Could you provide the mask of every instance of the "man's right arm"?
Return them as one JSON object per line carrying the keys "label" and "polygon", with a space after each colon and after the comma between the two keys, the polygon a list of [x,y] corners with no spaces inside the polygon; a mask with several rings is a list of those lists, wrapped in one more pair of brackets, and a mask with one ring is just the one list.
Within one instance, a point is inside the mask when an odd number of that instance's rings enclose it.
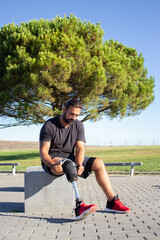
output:
{"label": "man's right arm", "polygon": [[40,141],[40,156],[45,165],[46,165],[51,168],[54,163],[52,158],[50,157],[49,152],[51,142],[46,142]]}
{"label": "man's right arm", "polygon": [[40,141],[40,156],[45,165],[46,165],[50,168],[53,173],[58,175],[59,174],[63,172],[63,170],[61,166],[61,161],[53,170],[53,165],[58,163],[58,160],[62,159],[59,157],[51,158],[49,154],[49,151],[51,142],[46,142]]}

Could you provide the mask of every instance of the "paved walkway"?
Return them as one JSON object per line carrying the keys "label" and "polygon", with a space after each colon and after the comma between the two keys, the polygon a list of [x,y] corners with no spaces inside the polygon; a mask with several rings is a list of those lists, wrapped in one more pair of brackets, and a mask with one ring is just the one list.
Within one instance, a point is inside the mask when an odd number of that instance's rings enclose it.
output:
{"label": "paved walkway", "polygon": [[14,175],[16,176],[0,174],[0,240],[11,240],[15,239],[32,240],[50,240],[54,239],[61,240],[100,240],[98,239],[109,240],[131,239],[138,240],[160,240],[160,176],[136,176],[132,177],[128,176],[110,176],[112,185],[116,194],[118,194],[123,203],[130,207],[132,211],[127,214],[110,214],[103,211],[105,207],[106,201],[104,194],[96,182],[94,176],[90,176],[87,180],[79,179],[78,184],[79,193],[83,198],[86,204],[95,203],[98,205],[98,210],[87,218],[78,222],[74,221],[74,211],[68,214],[60,212],[53,212],[48,214],[44,213],[36,213],[28,214],[24,213],[24,179],[23,175]]}

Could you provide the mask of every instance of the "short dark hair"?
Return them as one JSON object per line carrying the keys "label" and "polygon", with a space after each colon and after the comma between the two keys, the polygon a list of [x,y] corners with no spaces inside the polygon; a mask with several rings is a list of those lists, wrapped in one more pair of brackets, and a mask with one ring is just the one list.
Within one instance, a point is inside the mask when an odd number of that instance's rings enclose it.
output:
{"label": "short dark hair", "polygon": [[82,105],[80,101],[75,99],[72,99],[68,100],[65,104],[66,109],[67,109],[71,106],[82,109]]}

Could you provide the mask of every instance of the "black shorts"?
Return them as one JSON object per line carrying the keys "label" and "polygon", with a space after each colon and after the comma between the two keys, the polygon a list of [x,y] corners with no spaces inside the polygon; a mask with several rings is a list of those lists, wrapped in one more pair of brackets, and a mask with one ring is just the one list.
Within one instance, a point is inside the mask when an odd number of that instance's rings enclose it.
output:
{"label": "black shorts", "polygon": [[[84,171],[79,177],[85,178],[85,179],[89,176],[91,172],[92,166],[93,163],[96,158],[95,157],[91,157],[85,156],[84,159],[83,163]],[[56,175],[51,172],[49,167],[44,164],[42,160],[41,161],[42,167],[44,170],[46,172],[52,175],[59,177],[63,175],[65,174],[60,175]],[[73,158],[67,158],[70,160],[74,161],[76,160],[72,157]]]}

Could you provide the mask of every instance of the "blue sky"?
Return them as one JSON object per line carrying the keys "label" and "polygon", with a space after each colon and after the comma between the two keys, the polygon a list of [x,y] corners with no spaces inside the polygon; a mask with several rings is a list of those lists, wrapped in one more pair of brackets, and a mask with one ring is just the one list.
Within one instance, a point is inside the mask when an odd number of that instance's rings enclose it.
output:
{"label": "blue sky", "polygon": [[[1,3],[0,27],[13,22],[17,24],[35,19],[39,20],[40,18],[52,20],[57,15],[63,16],[72,13],[83,21],[86,20],[95,23],[100,22],[101,26],[104,31],[104,40],[114,39],[129,47],[135,48],[138,52],[142,54],[145,60],[144,64],[148,71],[148,76],[154,76],[155,80],[155,100],[151,105],[138,116],[126,118],[120,121],[119,119],[110,120],[105,118],[100,121],[95,123],[89,122],[84,122],[86,134],[87,144],[92,145],[127,145],[160,144],[160,63],[159,59],[160,53],[160,0],[114,0],[83,0],[79,1],[73,0],[55,0],[13,0],[6,0]],[[3,129],[0,130],[0,140],[38,141],[39,133],[41,126],[32,126],[28,127],[15,127]]]}

